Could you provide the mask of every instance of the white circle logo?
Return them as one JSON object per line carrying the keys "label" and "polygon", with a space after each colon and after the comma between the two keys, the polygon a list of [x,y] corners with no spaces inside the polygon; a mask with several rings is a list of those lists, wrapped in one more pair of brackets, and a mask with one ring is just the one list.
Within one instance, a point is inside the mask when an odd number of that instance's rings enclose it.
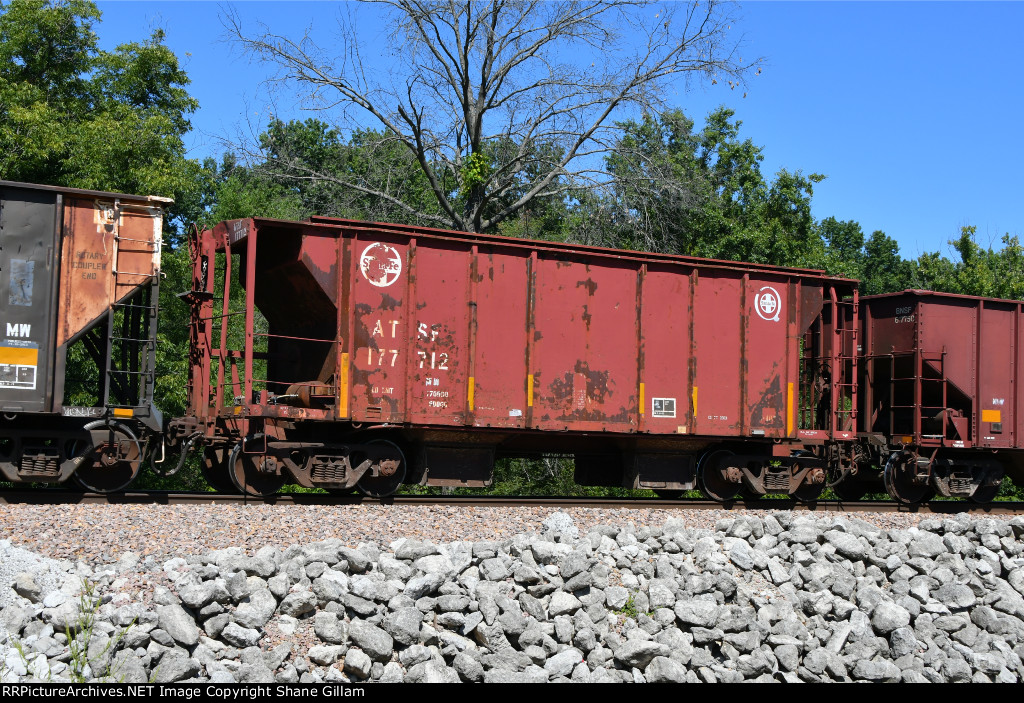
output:
{"label": "white circle logo", "polygon": [[360,263],[360,270],[368,282],[377,287],[386,287],[392,285],[398,278],[402,271],[402,260],[398,251],[393,247],[383,243],[377,242],[366,247],[361,256]]}
{"label": "white circle logo", "polygon": [[754,302],[754,306],[755,310],[760,317],[765,320],[778,322],[780,320],[779,313],[781,306],[781,298],[777,290],[770,286],[763,286],[755,297]]}

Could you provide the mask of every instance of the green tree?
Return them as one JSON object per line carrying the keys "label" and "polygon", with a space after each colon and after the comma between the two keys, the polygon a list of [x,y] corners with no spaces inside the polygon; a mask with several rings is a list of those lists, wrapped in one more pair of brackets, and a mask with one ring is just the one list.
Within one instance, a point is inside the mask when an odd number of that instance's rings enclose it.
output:
{"label": "green tree", "polygon": [[977,232],[975,226],[964,226],[956,239],[949,242],[957,259],[946,258],[938,252],[926,253],[919,257],[914,266],[915,280],[918,287],[961,294],[1010,299],[1024,299],[1024,250],[1018,237],[1005,234],[1001,240],[1003,247],[998,250],[983,247],[976,242]]}
{"label": "green tree", "polygon": [[[111,52],[99,50],[95,29],[102,16],[94,4],[86,0],[16,0],[0,5],[0,178],[80,188],[172,197],[175,201],[165,220],[161,301],[162,311],[157,352],[157,401],[169,417],[184,410],[188,333],[188,310],[175,295],[189,287],[191,270],[186,247],[180,247],[181,223],[197,221],[208,206],[213,175],[185,156],[184,136],[191,127],[189,117],[199,106],[186,90],[189,80],[158,30],[146,41],[124,43]],[[84,356],[74,346],[69,355],[69,375],[90,373]]]}
{"label": "green tree", "polygon": [[122,44],[112,52],[100,51],[94,29],[101,16],[94,3],[83,0],[15,0],[0,7],[0,178],[91,189],[166,196],[176,199],[171,214],[182,219],[198,216],[205,186],[198,163],[186,158],[183,137],[191,127],[188,117],[199,105],[184,89],[190,82],[173,53],[163,43],[163,33],[157,30],[147,41]]}
{"label": "green tree", "polygon": [[642,122],[627,122],[607,165],[614,179],[612,217],[617,224],[617,244],[630,248],[785,265],[820,265],[824,256],[822,241],[810,211],[814,185],[825,178],[818,174],[803,175],[800,171],[781,170],[771,182],[761,173],[762,148],[739,138],[740,121],[724,106],[712,112],[700,132],[694,130],[694,122],[677,109],[660,115],[646,115]]}

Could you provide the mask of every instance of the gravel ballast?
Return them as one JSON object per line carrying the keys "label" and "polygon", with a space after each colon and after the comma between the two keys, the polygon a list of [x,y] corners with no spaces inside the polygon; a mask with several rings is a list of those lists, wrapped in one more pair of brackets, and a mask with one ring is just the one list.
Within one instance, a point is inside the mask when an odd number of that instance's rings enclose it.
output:
{"label": "gravel ballast", "polygon": [[556,513],[540,508],[184,506],[6,506],[0,548],[0,675],[5,682],[34,680],[203,681],[218,683],[412,682],[931,681],[1017,682],[1024,673],[1024,519],[926,518],[903,514],[816,517],[807,513],[572,509]]}

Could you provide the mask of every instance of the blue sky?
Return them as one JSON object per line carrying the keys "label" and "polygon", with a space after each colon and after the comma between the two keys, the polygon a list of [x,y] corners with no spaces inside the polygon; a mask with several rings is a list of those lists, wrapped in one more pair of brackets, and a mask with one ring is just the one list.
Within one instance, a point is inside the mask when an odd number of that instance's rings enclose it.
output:
{"label": "blue sky", "polygon": [[[764,148],[763,170],[770,175],[782,168],[827,174],[828,179],[815,188],[813,215],[857,220],[867,233],[880,228],[899,242],[905,258],[937,250],[949,255],[948,242],[964,224],[977,226],[979,244],[997,247],[1004,232],[1024,238],[1023,176],[1024,54],[1024,2],[750,2],[742,4],[736,30],[745,37],[744,57],[764,57],[764,71],[735,92],[721,84],[678,93],[671,101],[699,121],[719,104],[731,107],[742,122],[741,134]],[[104,19],[97,29],[104,48],[147,37],[155,27],[165,29],[167,45],[178,54],[192,80],[190,91],[201,102],[188,143],[193,157],[221,154],[224,140],[263,126],[271,108],[263,82],[273,70],[248,61],[228,39],[221,20],[226,4],[200,1],[98,1]],[[233,3],[246,27],[262,22],[295,37],[311,26],[316,37],[329,46],[337,13],[347,10],[345,3],[264,1]],[[284,118],[311,116],[279,97],[272,109]],[[368,26],[366,36],[385,38],[384,27]]]}

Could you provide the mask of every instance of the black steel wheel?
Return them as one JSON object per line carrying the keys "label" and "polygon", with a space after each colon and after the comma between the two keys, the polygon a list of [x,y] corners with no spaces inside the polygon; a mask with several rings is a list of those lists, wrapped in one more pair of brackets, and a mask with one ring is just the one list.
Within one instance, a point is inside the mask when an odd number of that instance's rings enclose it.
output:
{"label": "black steel wheel", "polygon": [[234,447],[228,460],[229,476],[235,487],[244,494],[256,497],[266,497],[276,494],[285,483],[285,477],[279,473],[274,471],[268,462],[274,461],[272,457],[265,455],[248,454],[243,451],[244,440]]}
{"label": "black steel wheel", "polygon": [[793,497],[802,502],[812,502],[819,499],[827,484],[823,481],[820,483],[809,483],[805,482],[800,485],[793,494]]}
{"label": "black steel wheel", "polygon": [[742,482],[732,482],[727,479],[726,474],[729,458],[735,454],[726,449],[711,450],[702,457],[698,466],[698,486],[702,493],[710,499],[722,502],[731,500],[737,496],[742,486]]}
{"label": "black steel wheel", "polygon": [[[826,487],[828,483],[824,480],[817,483],[810,483],[805,480],[797,487],[796,491],[792,494],[794,498],[802,502],[812,502],[818,500]],[[791,454],[795,457],[813,457],[814,453],[807,450],[797,450]],[[808,474],[816,470],[811,469]],[[819,476],[824,479],[824,475]]]}
{"label": "black steel wheel", "polygon": [[381,498],[391,495],[396,492],[403,482],[406,474],[407,466],[405,455],[396,443],[384,439],[372,439],[366,444],[380,447],[380,451],[377,456],[371,459],[372,463],[371,467],[360,479],[357,484],[358,489],[365,495],[372,498]]}
{"label": "black steel wheel", "polygon": [[992,502],[998,494],[1000,487],[999,485],[994,485],[988,484],[986,485],[980,485],[970,497],[970,500],[976,503],[985,504]]}
{"label": "black steel wheel", "polygon": [[238,493],[239,491],[232,479],[228,467],[228,459],[229,451],[224,447],[205,447],[203,451],[202,466],[202,474],[208,485],[216,491],[223,493]]}
{"label": "black steel wheel", "polygon": [[[990,460],[982,467],[974,469],[981,472],[984,482],[978,486],[974,493],[970,496],[970,500],[976,503],[985,504],[992,502],[998,494],[1001,487],[1001,483],[1005,473],[1004,467],[997,460]],[[994,483],[990,481],[995,479]]]}
{"label": "black steel wheel", "polygon": [[830,487],[840,501],[856,501],[862,499],[868,490],[868,486],[863,482],[847,478]]}
{"label": "black steel wheel", "polygon": [[143,457],[143,448],[132,430],[123,424],[98,420],[88,424],[83,428],[92,434],[92,446],[88,449],[74,475],[75,481],[86,490],[98,493],[112,493],[124,489],[135,479],[141,468]]}
{"label": "black steel wheel", "polygon": [[914,504],[924,502],[933,497],[935,492],[929,482],[919,480],[916,475],[916,468],[913,457],[899,452],[894,452],[889,458],[883,472],[883,482],[888,493],[897,501],[906,504]]}

